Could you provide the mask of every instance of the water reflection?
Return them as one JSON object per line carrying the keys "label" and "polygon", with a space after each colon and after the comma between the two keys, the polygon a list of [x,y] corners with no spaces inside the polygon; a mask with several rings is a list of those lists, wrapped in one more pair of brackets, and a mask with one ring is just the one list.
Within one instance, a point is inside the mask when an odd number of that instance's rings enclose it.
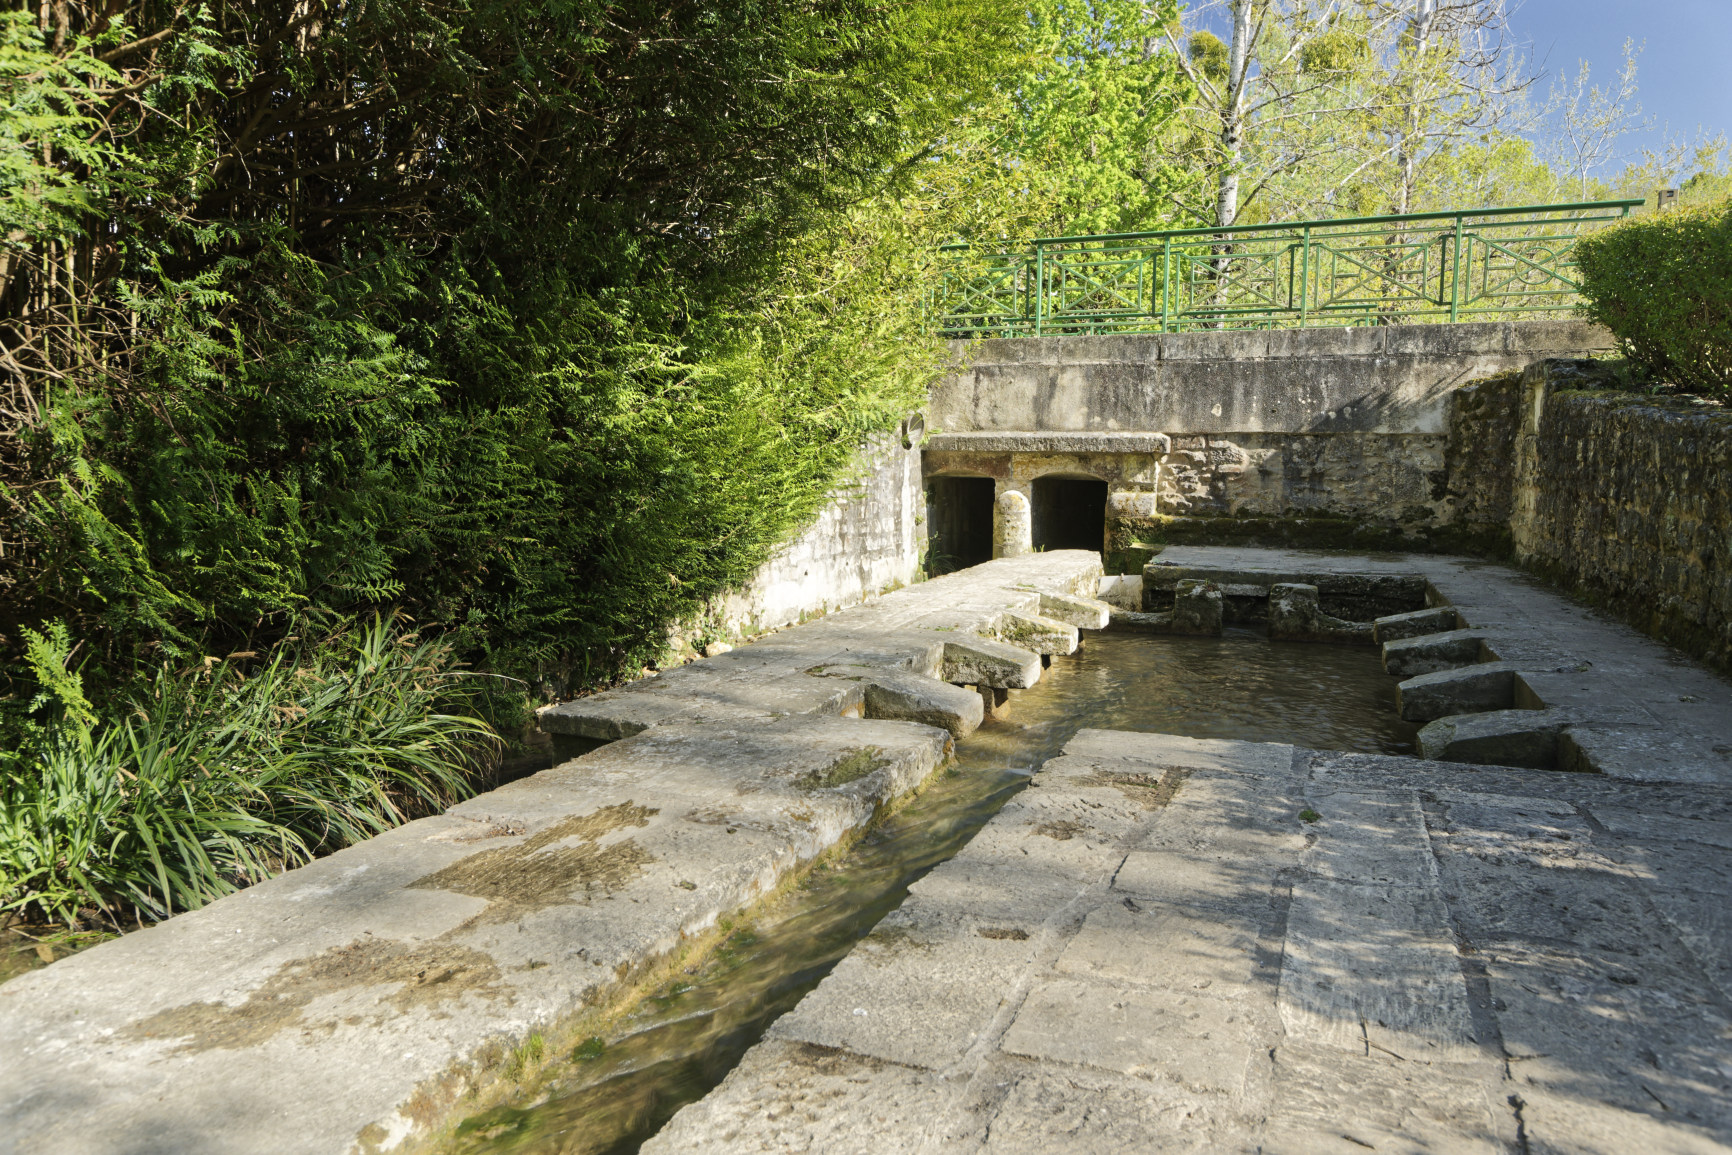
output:
{"label": "water reflection", "polygon": [[556,1064],[536,1106],[498,1108],[465,1120],[450,1150],[465,1155],[628,1155],[677,1111],[714,1088],[774,1019],[797,1003],[882,916],[900,904],[908,886],[936,864],[950,857],[1079,729],[1093,727],[1290,743],[1316,748],[1388,753],[1411,753],[1416,729],[1396,716],[1394,682],[1383,674],[1374,650],[1272,642],[1245,630],[1221,638],[1196,639],[1110,634],[1089,635],[1078,655],[1057,661],[1037,687],[1016,697],[1007,714],[959,744],[957,760],[914,801],[733,936],[711,959],[634,1010],[610,1039],[592,1041]]}

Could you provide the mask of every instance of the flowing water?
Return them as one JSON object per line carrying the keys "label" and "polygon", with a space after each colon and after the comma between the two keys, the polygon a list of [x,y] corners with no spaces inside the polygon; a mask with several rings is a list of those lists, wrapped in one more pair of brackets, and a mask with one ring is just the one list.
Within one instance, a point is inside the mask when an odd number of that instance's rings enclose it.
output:
{"label": "flowing water", "polygon": [[1057,659],[1038,685],[1014,698],[1006,715],[958,743],[956,759],[918,797],[731,936],[707,962],[636,1007],[607,1039],[591,1039],[556,1061],[535,1105],[498,1107],[462,1122],[449,1151],[459,1155],[629,1155],[676,1111],[714,1088],[777,1016],[792,1008],[885,914],[900,904],[910,884],[953,854],[1081,728],[1101,728],[1288,743],[1315,748],[1381,753],[1411,753],[1416,729],[1395,714],[1395,681],[1383,674],[1375,650],[1270,641],[1249,631],[1230,631],[1220,639],[1089,633],[1076,656]]}

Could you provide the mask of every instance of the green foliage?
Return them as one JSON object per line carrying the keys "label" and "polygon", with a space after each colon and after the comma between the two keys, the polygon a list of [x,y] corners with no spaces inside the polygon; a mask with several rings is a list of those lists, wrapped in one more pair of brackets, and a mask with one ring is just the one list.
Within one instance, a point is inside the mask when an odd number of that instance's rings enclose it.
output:
{"label": "green foliage", "polygon": [[127,715],[94,725],[71,715],[52,720],[36,741],[0,754],[0,910],[23,910],[70,923],[91,907],[104,911],[112,923],[127,907],[157,917],[196,907],[235,888],[453,802],[469,793],[473,771],[497,741],[486,724],[462,711],[477,691],[476,676],[453,671],[450,648],[378,620],[310,642],[287,644],[247,673],[241,655],[180,674],[159,671]]}
{"label": "green foliage", "polygon": [[1226,79],[1229,66],[1229,50],[1227,45],[1212,32],[1206,29],[1200,29],[1192,34],[1187,45],[1189,58],[1200,73],[1214,83],[1219,84]]}
{"label": "green foliage", "polygon": [[1035,43],[1032,63],[1006,80],[1008,101],[992,146],[1004,155],[1032,199],[1049,207],[1048,232],[1076,234],[1150,230],[1171,224],[1176,214],[1171,193],[1187,178],[1161,145],[1185,101],[1186,86],[1170,52],[1160,51],[1166,28],[1178,20],[1177,0],[1039,0],[1029,8]]}
{"label": "green foliage", "polygon": [[41,689],[22,661],[23,630],[54,617],[85,643],[87,691],[100,708],[156,657],[270,648],[305,613],[405,607],[477,661],[559,689],[605,681],[655,655],[666,625],[745,577],[843,481],[857,448],[919,403],[937,351],[914,334],[920,258],[977,208],[979,184],[934,174],[934,144],[1025,48],[1027,21],[1007,0],[703,0],[684,6],[563,0],[405,6],[235,0],[192,11],[153,2],[129,8],[126,26],[75,0],[41,26],[13,19],[0,94],[16,110],[4,179],[44,204],[75,191],[80,213],[17,212],[12,270],[0,279],[0,345],[29,368],[0,412],[26,415],[0,439],[0,616],[16,704]]}
{"label": "green foliage", "polygon": [[1334,28],[1308,39],[1300,46],[1301,71],[1315,75],[1349,75],[1364,68],[1371,58],[1371,49],[1368,37],[1345,28]]}
{"label": "green foliage", "polygon": [[1582,276],[1585,316],[1611,329],[1628,357],[1653,380],[1692,389],[1732,390],[1732,200],[1715,205],[1675,210],[1626,222],[1578,242],[1576,257]]}
{"label": "green foliage", "polygon": [[27,627],[21,630],[25,642],[24,659],[42,690],[29,706],[33,710],[58,702],[64,720],[75,727],[88,728],[96,721],[91,705],[84,694],[81,674],[69,667],[73,648],[65,624],[58,620],[47,623],[44,632],[40,633]]}

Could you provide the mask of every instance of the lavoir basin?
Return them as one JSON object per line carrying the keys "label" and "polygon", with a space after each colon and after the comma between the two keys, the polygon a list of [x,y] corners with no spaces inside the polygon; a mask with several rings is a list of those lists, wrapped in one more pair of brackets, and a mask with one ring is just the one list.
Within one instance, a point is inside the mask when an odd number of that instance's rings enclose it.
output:
{"label": "lavoir basin", "polygon": [[839,855],[821,863],[799,886],[736,927],[716,954],[636,1007],[610,1033],[583,1041],[571,1052],[548,1060],[521,1100],[464,1119],[447,1150],[464,1155],[622,1155],[635,1151],[681,1107],[709,1093],[776,1018],[797,1004],[882,917],[903,902],[910,884],[955,853],[1081,729],[1111,729],[1295,744],[1319,749],[1388,754],[1412,753],[1416,729],[1396,713],[1394,683],[1371,648],[1271,641],[1256,631],[1227,629],[1221,637],[1199,638],[1108,632],[1086,634],[1077,653],[1056,659],[1036,687],[1016,693],[1005,710],[958,743],[955,760],[912,799]]}

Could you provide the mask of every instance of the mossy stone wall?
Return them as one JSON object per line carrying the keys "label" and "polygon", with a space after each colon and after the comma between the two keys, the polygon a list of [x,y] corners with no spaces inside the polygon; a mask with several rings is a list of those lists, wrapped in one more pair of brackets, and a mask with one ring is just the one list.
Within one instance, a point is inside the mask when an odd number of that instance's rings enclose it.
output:
{"label": "mossy stone wall", "polygon": [[1689,399],[1660,399],[1607,390],[1561,390],[1545,363],[1528,371],[1517,481],[1518,498],[1511,523],[1516,553],[1523,566],[1723,670],[1732,670],[1732,412]]}

